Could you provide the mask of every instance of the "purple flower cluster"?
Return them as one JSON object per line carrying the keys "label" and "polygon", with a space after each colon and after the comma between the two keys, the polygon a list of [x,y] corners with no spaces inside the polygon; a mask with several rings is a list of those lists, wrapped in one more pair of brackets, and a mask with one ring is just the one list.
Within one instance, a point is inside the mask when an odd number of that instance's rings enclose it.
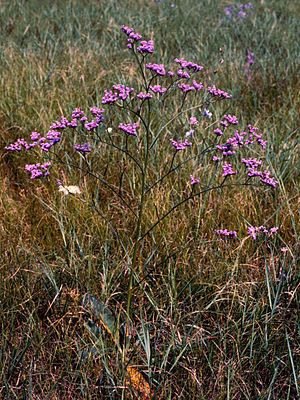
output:
{"label": "purple flower cluster", "polygon": [[248,125],[249,134],[249,138],[247,142],[244,144],[249,144],[254,142],[254,140],[263,148],[261,149],[265,149],[268,142],[262,139],[262,134],[258,132],[258,128],[255,127],[251,125]]}
{"label": "purple flower cluster", "polygon": [[152,98],[153,97],[151,93],[141,92],[137,95],[137,97],[138,99],[143,100],[147,100]]}
{"label": "purple flower cluster", "polygon": [[249,67],[253,65],[255,61],[255,56],[253,52],[249,49],[247,49],[246,60],[246,65]]}
{"label": "purple flower cluster", "polygon": [[188,137],[192,137],[194,133],[194,129],[191,129],[185,133],[185,137],[188,138]]}
{"label": "purple flower cluster", "polygon": [[190,117],[189,121],[190,125],[192,125],[193,126],[198,124],[199,123],[196,117],[192,116],[193,117]]}
{"label": "purple flower cluster", "polygon": [[134,41],[135,42],[136,42],[142,39],[142,36],[138,33],[134,31],[134,29],[125,25],[124,24],[121,28],[122,31],[128,36],[127,43],[127,47],[131,49],[133,48]]}
{"label": "purple flower cluster", "polygon": [[207,89],[209,93],[210,94],[215,97],[217,97],[221,99],[228,99],[232,98],[232,95],[220,89],[217,89],[215,85],[213,85]]}
{"label": "purple flower cluster", "polygon": [[87,143],[83,143],[85,144],[76,144],[74,145],[74,149],[78,152],[79,152],[84,155],[85,154],[91,152],[91,148],[89,144]]}
{"label": "purple flower cluster", "polygon": [[121,130],[127,134],[131,136],[137,136],[137,130],[139,126],[139,123],[132,123],[126,124],[122,123],[118,126],[120,130]]}
{"label": "purple flower cluster", "polygon": [[223,169],[223,176],[226,177],[228,176],[237,174],[237,171],[235,171],[230,163],[225,162],[222,167]]}
{"label": "purple flower cluster", "polygon": [[150,84],[150,90],[154,93],[164,94],[167,90],[167,88],[163,87],[160,85],[153,85],[151,86]]}
{"label": "purple flower cluster", "polygon": [[[229,137],[225,144],[216,145],[216,149],[222,152],[223,156],[230,156],[235,154],[238,147],[247,146],[252,144],[256,142],[264,149],[265,149],[267,142],[262,139],[262,134],[257,131],[259,130],[251,125],[248,125],[248,131],[241,131],[240,133],[237,129],[234,133],[233,136]],[[238,122],[235,116],[228,115],[220,123],[225,130],[230,124],[237,124]],[[214,133],[218,136],[223,136],[224,131],[219,128],[215,128]],[[230,120],[232,122],[227,122]]]}
{"label": "purple flower cluster", "polygon": [[221,230],[217,230],[214,232],[218,235],[223,237],[234,238],[234,239],[237,238],[237,232],[235,231],[230,231],[226,229],[219,229]]}
{"label": "purple flower cluster", "polygon": [[31,174],[31,179],[35,179],[48,176],[49,175],[49,171],[48,170],[51,164],[50,162],[47,162],[43,164],[38,163],[34,164],[26,164],[25,167],[25,171]]}
{"label": "purple flower cluster", "polygon": [[260,179],[262,183],[268,186],[270,186],[274,188],[278,185],[278,181],[274,178],[270,176],[270,172],[268,171],[264,171],[261,176]]}
{"label": "purple flower cluster", "polygon": [[150,70],[156,73],[157,75],[164,76],[166,75],[166,72],[164,64],[161,64],[149,63],[147,64],[146,65],[146,69]]}
{"label": "purple flower cluster", "polygon": [[112,104],[120,100],[124,101],[127,100],[130,95],[135,90],[131,87],[128,87],[124,85],[120,84],[115,84],[117,85],[113,85],[113,90],[105,90],[104,95],[102,99],[102,104]]}
{"label": "purple flower cluster", "polygon": [[253,226],[250,226],[248,229],[248,235],[254,239],[254,240],[258,239],[256,238],[263,235],[265,237],[270,237],[277,233],[278,229],[279,229],[278,227],[274,227],[267,229],[266,227],[262,226],[257,227]]}
{"label": "purple flower cluster", "polygon": [[223,119],[220,124],[225,127],[229,126],[230,125],[238,125],[238,120],[236,116],[234,115],[227,114],[225,115],[224,115]]}
{"label": "purple flower cluster", "polygon": [[194,72],[198,72],[202,70],[203,68],[204,67],[200,65],[192,62],[186,61],[185,59],[181,58],[175,58],[175,60],[174,61],[180,65],[182,69],[186,69],[185,68]]}
{"label": "purple flower cluster", "polygon": [[187,139],[183,141],[177,141],[173,139],[171,139],[171,142],[172,146],[177,150],[175,151],[180,151],[186,149],[188,147],[192,146],[192,143],[187,140]]}
{"label": "purple flower cluster", "polygon": [[226,114],[220,122],[220,126],[224,129],[223,130],[219,128],[219,127],[214,130],[214,133],[218,136],[222,136],[224,132],[225,129],[231,125],[238,125],[238,120],[236,116],[228,114]]}
{"label": "purple flower cluster", "polygon": [[50,130],[43,136],[38,132],[32,132],[30,136],[31,142],[32,143],[28,143],[24,138],[19,139],[15,142],[5,147],[6,150],[13,151],[19,151],[24,150],[28,151],[35,147],[39,147],[43,152],[48,152],[56,143],[60,142],[62,133],[61,131],[69,127],[74,128],[81,124],[82,127],[88,131],[95,129],[104,121],[104,115],[103,117],[104,110],[94,106],[90,108],[90,113],[95,117],[91,122],[87,122],[88,119],[80,108],[76,108],[72,111],[71,116],[71,122],[66,117],[62,116],[58,121],[53,122],[50,126]]}
{"label": "purple flower cluster", "polygon": [[142,54],[144,55],[148,54],[152,54],[154,51],[154,41],[152,40],[147,41],[143,40],[142,40],[137,48],[137,51]]}
{"label": "purple flower cluster", "polygon": [[68,127],[75,128],[79,126],[79,124],[83,124],[84,128],[89,131],[97,128],[100,124],[100,123],[104,121],[104,115],[103,117],[104,110],[94,106],[90,110],[92,114],[97,117],[93,120],[88,123],[88,118],[80,108],[76,108],[72,111],[71,118],[72,118],[70,122],[66,117],[62,116],[60,120],[56,121],[50,125],[50,129],[57,129],[62,130],[68,128]]}
{"label": "purple flower cluster", "polygon": [[190,182],[191,186],[192,186],[196,185],[200,183],[200,179],[199,178],[195,178],[193,175],[190,175]]}
{"label": "purple flower cluster", "polygon": [[177,72],[178,77],[186,79],[189,79],[191,77],[189,73],[188,72],[181,69],[180,68]]}
{"label": "purple flower cluster", "polygon": [[191,91],[198,91],[202,89],[203,88],[203,84],[201,82],[199,83],[194,80],[193,83],[193,85],[191,85],[184,83],[179,83],[178,86],[180,90],[184,93],[187,93]]}
{"label": "purple flower cluster", "polygon": [[[249,236],[256,240],[259,236],[270,237],[276,234],[279,228],[278,227],[274,227],[267,229],[266,227],[262,226],[257,227],[253,226],[250,226],[247,231]],[[237,238],[237,232],[235,231],[230,231],[226,229],[221,229],[215,231],[216,234],[223,237],[233,238]]]}
{"label": "purple flower cluster", "polygon": [[154,51],[154,41],[152,40],[142,40],[142,35],[134,31],[134,29],[125,25],[124,24],[121,28],[121,29],[127,36],[128,37],[127,42],[127,46],[130,50],[134,48],[134,44],[137,44],[137,51],[142,54],[144,55],[148,54],[152,54]]}
{"label": "purple flower cluster", "polygon": [[[264,150],[267,143],[264,139],[263,141],[262,135],[257,128],[250,125],[248,125],[248,130],[239,132],[237,129],[232,136],[228,138],[225,143],[216,145],[216,150],[222,153],[223,158],[236,154],[237,149],[243,147],[256,143],[260,145]],[[246,167],[248,177],[259,177],[262,184],[275,188],[278,184],[277,180],[271,176],[269,171],[260,171],[259,168],[262,164],[261,160],[248,158],[250,159],[243,158],[242,162]],[[222,136],[225,129],[231,125],[237,125],[238,121],[236,116],[227,114],[223,118],[220,123],[224,130],[216,128],[213,132],[218,136]],[[237,172],[233,170],[230,164],[226,163],[223,166],[223,176],[226,176],[236,174]],[[218,161],[222,158],[213,155],[213,161]]]}
{"label": "purple flower cluster", "polygon": [[13,152],[15,151],[19,152],[23,150],[24,149],[27,151],[34,147],[38,145],[38,143],[37,141],[33,141],[35,142],[29,144],[24,138],[18,138],[17,141],[5,147],[6,150],[13,151]]}
{"label": "purple flower cluster", "polygon": [[247,17],[247,10],[254,8],[252,3],[243,3],[245,4],[234,5],[230,5],[226,7],[225,6],[224,12],[226,16],[230,19],[243,19]]}
{"label": "purple flower cluster", "polygon": [[82,110],[79,108],[75,108],[72,112],[71,116],[73,120],[74,119],[82,119],[80,118],[85,117],[83,110]]}

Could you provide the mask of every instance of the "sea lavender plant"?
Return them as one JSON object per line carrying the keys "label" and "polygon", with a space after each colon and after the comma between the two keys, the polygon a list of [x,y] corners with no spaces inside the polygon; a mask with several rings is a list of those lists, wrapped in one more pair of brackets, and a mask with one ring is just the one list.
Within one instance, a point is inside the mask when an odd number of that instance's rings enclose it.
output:
{"label": "sea lavender plant", "polygon": [[[71,111],[70,119],[64,116],[50,124],[50,130],[43,135],[37,132],[32,132],[28,140],[22,138],[6,147],[7,152],[34,152],[38,163],[25,165],[25,170],[31,174],[31,179],[50,179],[50,164],[52,176],[57,179],[61,174],[62,167],[66,164],[61,153],[68,152],[68,157],[73,159],[72,167],[81,171],[86,178],[96,179],[115,195],[135,218],[135,227],[126,237],[131,265],[130,281],[128,291],[128,315],[129,317],[134,280],[137,272],[139,254],[142,250],[143,240],[147,237],[151,238],[156,227],[178,208],[197,197],[206,195],[213,191],[220,193],[224,187],[233,187],[258,186],[270,190],[276,188],[278,181],[273,177],[268,169],[262,169],[264,161],[256,155],[265,151],[267,143],[259,129],[251,125],[244,127],[239,125],[239,120],[235,115],[226,113],[212,125],[211,121],[216,103],[228,102],[232,97],[230,93],[212,83],[208,85],[202,72],[205,68],[197,62],[188,61],[183,58],[175,58],[173,65],[167,66],[154,59],[154,40],[145,39],[131,27],[123,25],[121,30],[127,37],[127,48],[136,61],[141,78],[129,84],[117,83],[110,88],[104,90],[101,102],[103,109],[99,105],[91,107],[88,114],[78,107]],[[128,159],[132,164],[139,182],[133,186],[134,194],[130,202],[122,194],[122,187],[119,191],[102,176],[93,171],[89,159],[102,144],[104,149],[109,147],[121,153],[123,158]],[[146,205],[155,189],[179,174],[187,181],[189,189],[173,202],[166,202],[167,210],[157,215],[157,219],[149,222],[146,216],[147,212]],[[237,238],[237,231],[224,229],[215,231],[220,237]],[[165,155],[164,166],[156,167],[161,150]],[[60,191],[64,193],[71,192],[65,184],[60,181]],[[66,134],[67,129],[76,132],[77,136]],[[80,161],[75,155],[76,151],[81,153]],[[267,232],[268,237],[274,234],[273,230]],[[73,142],[79,138],[83,144]],[[203,171],[214,170],[211,175]],[[85,196],[81,190],[80,200]],[[258,231],[252,230],[252,237]],[[117,232],[117,227],[113,227],[113,231]]]}

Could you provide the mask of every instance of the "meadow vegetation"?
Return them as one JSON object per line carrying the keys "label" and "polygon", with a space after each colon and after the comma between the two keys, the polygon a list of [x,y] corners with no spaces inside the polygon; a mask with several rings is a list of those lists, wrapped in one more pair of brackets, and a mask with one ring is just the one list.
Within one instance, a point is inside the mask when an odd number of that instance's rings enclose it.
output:
{"label": "meadow vegetation", "polygon": [[[224,10],[231,2],[213,0],[117,1],[76,0],[62,1],[13,0],[0,2],[0,272],[0,399],[192,399],[210,400],[237,399],[296,400],[300,395],[300,294],[300,157],[299,138],[300,82],[299,65],[300,7],[298,1],[269,0],[253,1],[246,17],[227,16]],[[147,57],[147,62],[169,65],[176,58],[183,58],[205,66],[199,75],[205,84],[221,88],[232,95],[232,99],[212,102],[191,97],[192,112],[182,117],[182,93],[169,97],[164,104],[154,101],[146,114],[151,120],[151,132],[157,134],[165,117],[181,114],[163,130],[163,139],[149,155],[146,141],[135,142],[145,127],[139,127],[137,137],[120,132],[119,124],[133,122],[124,117],[124,110],[101,104],[104,93],[118,83],[134,87],[144,84],[138,64],[126,45],[126,35],[120,30],[123,24],[132,27],[146,38],[154,40],[155,52]],[[226,186],[217,175],[215,165],[197,151],[219,139],[213,132],[225,114],[236,115],[242,128],[250,124],[258,127],[267,143],[265,151],[255,148],[251,157],[262,157],[277,185],[234,185],[239,175],[226,177]],[[79,107],[86,113],[93,105],[108,110],[96,134],[91,132],[91,152],[74,154],[73,144],[79,143],[80,134],[69,128],[60,144],[60,150],[48,177],[31,180],[24,166],[38,162],[35,152],[12,152],[4,148],[21,137],[28,139],[33,131],[45,133],[51,124]],[[169,139],[184,138],[191,115],[199,120],[190,148],[176,154],[176,161],[184,161],[187,154],[194,158],[159,181],[151,191],[147,191],[173,164],[174,150]],[[201,191],[168,214],[173,205],[197,191],[198,184],[191,186],[189,177],[193,173],[201,182],[213,182],[215,190]],[[279,227],[276,234],[253,239],[248,231],[250,226]],[[58,189],[68,185],[78,186],[81,193],[67,194]],[[215,234],[220,228],[237,232],[237,238]],[[207,103],[213,118],[202,115]],[[141,169],[136,160],[140,157],[144,164]]]}

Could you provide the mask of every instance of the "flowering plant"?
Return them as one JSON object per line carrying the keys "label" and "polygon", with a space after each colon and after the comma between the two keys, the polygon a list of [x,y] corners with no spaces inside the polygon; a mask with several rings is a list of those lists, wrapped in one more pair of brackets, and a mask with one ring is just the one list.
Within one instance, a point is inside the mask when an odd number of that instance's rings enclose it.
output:
{"label": "flowering plant", "polygon": [[[172,212],[195,197],[227,186],[265,186],[273,189],[279,184],[264,165],[263,160],[250,156],[266,149],[267,143],[259,129],[249,124],[245,127],[239,127],[239,121],[235,115],[225,114],[215,122],[211,122],[214,104],[230,100],[233,95],[205,80],[208,75],[203,66],[193,61],[188,61],[183,58],[175,58],[172,67],[150,60],[155,52],[155,42],[144,38],[131,27],[123,25],[121,29],[127,40],[127,47],[136,61],[140,77],[132,86],[122,83],[118,83],[105,90],[101,100],[101,109],[98,105],[90,108],[90,114],[79,108],[75,108],[68,119],[64,116],[51,124],[49,131],[44,134],[32,131],[29,140],[22,138],[6,147],[8,151],[17,152],[24,151],[34,151],[39,161],[25,166],[25,171],[29,173],[32,180],[41,179],[50,179],[53,170],[59,182],[59,190],[66,194],[82,194],[81,189],[71,190],[67,182],[62,182],[59,169],[55,172],[55,166],[64,164],[61,152],[77,153],[81,160],[72,164],[86,175],[95,178],[116,194],[123,203],[135,216],[135,230],[130,236],[133,240],[132,269],[136,266],[138,249],[143,239]],[[139,184],[134,197],[139,199],[134,207],[122,194],[122,190],[117,191],[104,177],[94,173],[89,157],[98,151],[99,146],[110,147],[119,152],[132,163],[139,177]],[[144,217],[147,211],[144,206],[154,189],[180,172],[187,183],[183,196],[173,204],[149,226],[145,226]],[[216,234],[222,237],[237,238],[236,232],[226,229],[217,229]],[[155,170],[160,153],[165,163]],[[73,133],[71,140],[73,144],[69,146],[68,129]],[[251,231],[250,235],[255,239],[258,232]]]}

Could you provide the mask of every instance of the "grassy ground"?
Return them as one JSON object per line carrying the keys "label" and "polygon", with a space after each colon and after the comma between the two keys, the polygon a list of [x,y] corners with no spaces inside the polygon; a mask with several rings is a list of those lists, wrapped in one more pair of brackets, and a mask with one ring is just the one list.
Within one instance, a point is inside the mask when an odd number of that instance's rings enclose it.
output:
{"label": "grassy ground", "polygon": [[[299,370],[300,360],[299,290],[300,274],[299,207],[300,203],[299,118],[299,32],[300,7],[297,1],[255,1],[248,18],[240,22],[225,20],[224,8],[229,2],[212,0],[156,1],[18,1],[0,1],[0,216],[0,272],[0,399],[122,399],[147,398],[127,376],[131,366],[144,373],[153,393],[148,398],[166,399],[298,399],[300,394]],[[140,207],[136,196],[142,189],[136,168],[123,155],[104,146],[98,148],[91,159],[91,166],[114,190],[74,168],[71,159],[66,157],[53,177],[64,177],[71,184],[78,184],[84,192],[81,202],[76,196],[61,196],[54,180],[31,182],[24,170],[24,164],[34,160],[33,156],[14,154],[2,150],[7,144],[34,131],[46,132],[52,122],[79,106],[86,110],[93,105],[100,105],[104,90],[119,82],[136,84],[138,71],[133,59],[125,48],[120,29],[121,24],[134,25],[144,36],[155,38],[155,61],[167,63],[178,56],[203,64],[207,70],[206,80],[234,94],[232,101],[210,108],[218,118],[225,112],[237,115],[242,124],[252,123],[266,133],[268,144],[265,159],[279,183],[275,192],[266,188],[224,188],[188,202],[151,231],[134,254],[136,219],[123,200],[135,211]],[[188,170],[158,186],[146,203],[141,229],[144,233],[187,190]],[[268,243],[244,239],[248,224],[280,227],[278,236]],[[161,174],[169,153],[163,148],[150,159],[149,176],[153,179]],[[223,242],[213,232],[221,227],[242,231],[239,241]],[[247,49],[254,51],[255,59],[249,80],[244,71]],[[92,294],[91,311],[88,315],[83,298],[86,293]],[[202,135],[212,135],[204,122]],[[210,177],[211,171],[203,168],[201,175]],[[114,330],[121,332],[116,344]],[[109,122],[119,122],[117,114]]]}

